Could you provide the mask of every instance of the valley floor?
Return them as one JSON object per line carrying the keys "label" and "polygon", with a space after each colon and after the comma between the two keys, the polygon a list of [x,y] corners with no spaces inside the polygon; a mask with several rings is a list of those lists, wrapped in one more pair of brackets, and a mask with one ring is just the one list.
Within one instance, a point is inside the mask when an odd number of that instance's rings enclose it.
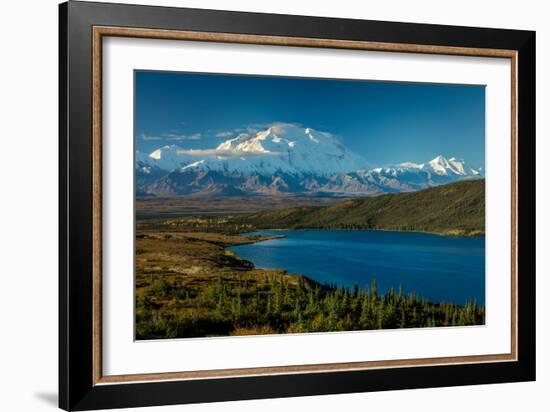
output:
{"label": "valley floor", "polygon": [[331,205],[343,200],[348,197],[323,197],[288,194],[274,195],[250,196],[243,197],[235,196],[192,196],[154,197],[136,197],[136,212],[138,219],[154,217],[163,218],[201,214],[202,215],[210,214],[217,215],[238,214],[280,209],[299,206],[316,206]]}

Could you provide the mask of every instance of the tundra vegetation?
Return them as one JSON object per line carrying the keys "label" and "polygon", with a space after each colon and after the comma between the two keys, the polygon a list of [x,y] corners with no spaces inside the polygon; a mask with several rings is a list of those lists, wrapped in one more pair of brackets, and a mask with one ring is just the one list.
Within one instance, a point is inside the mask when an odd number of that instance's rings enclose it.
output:
{"label": "tundra vegetation", "polygon": [[318,283],[300,274],[290,274],[281,269],[260,269],[225,248],[231,246],[267,240],[275,236],[253,236],[241,234],[261,229],[274,228],[301,229],[305,228],[415,230],[426,231],[449,235],[484,235],[484,180],[477,180],[433,188],[411,193],[393,194],[361,199],[349,199],[330,205],[299,206],[251,213],[217,213],[206,215],[194,214],[177,217],[145,218],[137,220],[136,252],[136,339],[147,339],[337,331],[448,326],[478,325],[485,323],[485,309],[474,302],[459,305],[443,302],[430,302],[414,293],[404,293],[398,285],[385,293],[378,292],[375,280],[349,289]]}

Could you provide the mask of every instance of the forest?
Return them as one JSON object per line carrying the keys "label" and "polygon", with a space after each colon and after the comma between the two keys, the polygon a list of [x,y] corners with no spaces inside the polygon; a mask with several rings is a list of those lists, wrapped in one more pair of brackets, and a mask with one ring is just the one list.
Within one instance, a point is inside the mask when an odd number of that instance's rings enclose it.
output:
{"label": "forest", "polygon": [[479,325],[484,323],[484,308],[470,302],[462,306],[446,303],[431,303],[413,293],[406,294],[401,290],[392,289],[383,295],[377,292],[376,280],[361,290],[357,284],[352,290],[325,285],[312,285],[302,276],[298,277],[298,282],[292,283],[284,277],[272,277],[260,283],[240,278],[233,280],[220,277],[214,283],[199,290],[182,287],[176,280],[163,277],[154,280],[140,296],[137,302],[136,330],[138,339],[173,338],[213,336],[342,331],[447,326]]}

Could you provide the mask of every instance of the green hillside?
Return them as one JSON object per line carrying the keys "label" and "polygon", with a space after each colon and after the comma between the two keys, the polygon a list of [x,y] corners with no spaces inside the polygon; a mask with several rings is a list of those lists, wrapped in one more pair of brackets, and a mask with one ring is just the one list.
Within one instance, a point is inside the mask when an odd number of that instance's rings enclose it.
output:
{"label": "green hillside", "polygon": [[485,180],[470,180],[408,193],[389,194],[365,198],[349,199],[330,206],[302,206],[250,214],[235,218],[234,223],[250,226],[260,229],[304,229],[308,228],[337,229],[368,229],[433,232],[448,235],[483,235],[485,231]]}

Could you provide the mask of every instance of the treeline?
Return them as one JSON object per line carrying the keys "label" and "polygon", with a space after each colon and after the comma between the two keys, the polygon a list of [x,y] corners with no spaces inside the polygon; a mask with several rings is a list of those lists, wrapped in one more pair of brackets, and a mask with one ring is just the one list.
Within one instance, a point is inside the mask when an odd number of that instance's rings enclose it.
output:
{"label": "treeline", "polygon": [[447,303],[431,303],[413,293],[406,294],[401,290],[390,289],[386,294],[378,294],[376,282],[362,290],[357,286],[349,289],[309,284],[302,276],[294,285],[283,277],[274,277],[262,283],[220,278],[213,284],[196,288],[183,286],[165,276],[154,280],[137,296],[136,329],[138,339],[198,337],[211,336],[319,332],[471,325],[484,324],[485,314],[484,308],[471,301],[463,306]]}

